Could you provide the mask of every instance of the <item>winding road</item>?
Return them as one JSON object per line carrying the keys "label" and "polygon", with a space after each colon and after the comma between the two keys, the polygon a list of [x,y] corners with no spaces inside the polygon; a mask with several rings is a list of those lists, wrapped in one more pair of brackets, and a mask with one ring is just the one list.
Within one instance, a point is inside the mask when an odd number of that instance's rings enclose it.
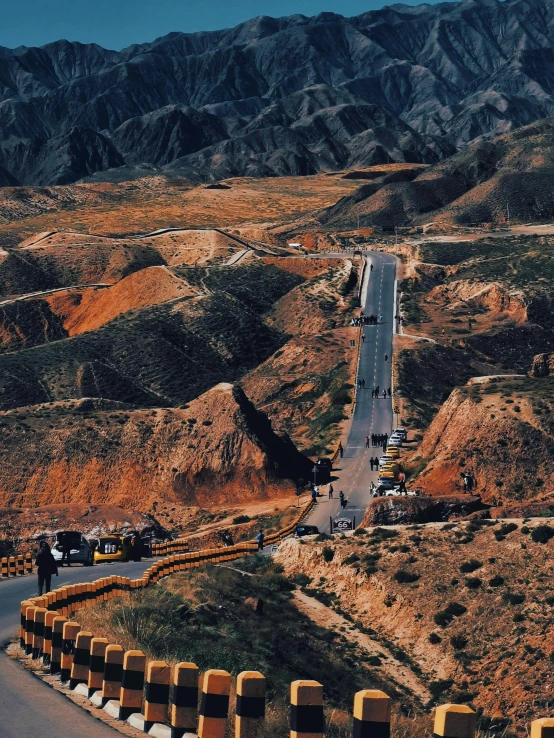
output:
{"label": "winding road", "polygon": [[[396,273],[396,258],[389,254],[378,252],[367,252],[366,256],[373,269],[369,274],[368,287],[362,295],[363,312],[367,315],[383,315],[383,322],[376,326],[364,326],[365,341],[360,346],[358,378],[365,379],[365,389],[356,389],[356,402],[347,441],[344,447],[344,455],[335,462],[334,474],[339,478],[333,482],[335,500],[321,497],[307,519],[307,523],[318,526],[321,531],[329,532],[329,519],[338,516],[356,520],[356,526],[360,523],[370,499],[370,481],[377,483],[377,472],[372,472],[369,463],[370,457],[382,455],[379,448],[365,447],[365,439],[373,433],[390,433],[393,423],[392,400],[382,398],[382,391],[391,387],[391,371],[392,341],[395,316],[394,302]],[[343,491],[348,502],[346,509],[341,511],[338,496],[339,490]],[[378,385],[381,390],[381,399],[372,399],[372,389]],[[352,329],[353,336],[358,340],[359,331]]]}

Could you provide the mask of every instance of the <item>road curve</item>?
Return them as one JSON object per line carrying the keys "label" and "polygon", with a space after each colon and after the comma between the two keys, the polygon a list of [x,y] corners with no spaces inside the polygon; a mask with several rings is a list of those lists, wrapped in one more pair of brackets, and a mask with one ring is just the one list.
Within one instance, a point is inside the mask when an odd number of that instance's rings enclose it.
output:
{"label": "road curve", "polygon": [[[0,582],[0,683],[0,735],[4,738],[114,738],[114,730],[92,717],[85,711],[56,691],[48,688],[34,676],[4,654],[3,647],[15,633],[19,623],[20,601],[37,594],[37,576],[31,575]],[[152,560],[139,563],[132,562],[89,567],[75,566],[60,569],[60,576],[53,581],[55,586],[71,583],[80,583],[97,579],[104,576],[119,575],[137,577],[147,569]]]}
{"label": "road curve", "polygon": [[[366,315],[383,315],[383,322],[376,326],[364,326],[365,342],[361,343],[358,371],[358,377],[365,380],[365,389],[356,389],[357,397],[348,438],[344,448],[344,457],[336,460],[334,473],[339,479],[333,483],[335,500],[322,497],[305,522],[318,526],[321,531],[329,532],[329,518],[340,516],[356,520],[356,526],[360,523],[370,499],[369,485],[371,481],[377,483],[377,472],[372,472],[369,463],[370,456],[381,456],[379,448],[365,448],[365,438],[373,433],[390,433],[393,419],[391,399],[372,399],[372,388],[379,386],[381,392],[391,387],[391,363],[394,320],[394,294],[396,275],[396,260],[394,256],[379,252],[367,252],[367,258],[374,268],[370,273],[367,294],[362,296],[363,308]],[[345,510],[341,511],[337,495],[341,489],[349,503]],[[359,330],[352,328],[352,338],[358,340]]]}

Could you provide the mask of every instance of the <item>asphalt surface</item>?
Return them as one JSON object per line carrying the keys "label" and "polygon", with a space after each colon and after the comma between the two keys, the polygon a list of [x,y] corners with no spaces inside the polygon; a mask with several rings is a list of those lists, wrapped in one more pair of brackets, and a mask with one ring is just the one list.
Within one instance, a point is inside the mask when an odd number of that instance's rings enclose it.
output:
{"label": "asphalt surface", "polygon": [[[0,737],[5,738],[114,738],[115,733],[110,727],[95,719],[61,694],[47,687],[34,676],[6,656],[2,647],[0,651]],[[16,632],[19,623],[20,601],[37,594],[37,576],[31,575],[0,582],[0,644],[5,645]],[[139,562],[107,564],[90,567],[76,566],[61,568],[59,577],[53,577],[52,587],[57,587],[67,583],[80,583],[116,574],[136,578],[149,567],[152,559]]]}
{"label": "asphalt surface", "polygon": [[[382,398],[382,391],[391,387],[391,365],[394,318],[394,295],[396,268],[396,259],[387,253],[368,252],[367,257],[374,267],[370,274],[367,292],[363,301],[363,309],[366,315],[383,315],[383,321],[376,326],[364,326],[365,339],[360,348],[358,377],[365,380],[365,389],[357,389],[356,403],[347,442],[344,447],[344,455],[335,462],[333,473],[338,479],[332,482],[334,489],[334,500],[328,500],[325,485],[321,491],[326,495],[318,499],[318,504],[312,511],[305,522],[317,526],[321,531],[330,532],[330,518],[349,518],[359,524],[371,499],[369,489],[371,480],[377,484],[377,472],[372,472],[369,463],[370,457],[380,456],[383,450],[373,447],[365,448],[365,439],[373,433],[391,433],[393,423],[392,400]],[[342,489],[348,502],[346,509],[341,510],[338,495]],[[381,399],[372,399],[372,388],[380,386]],[[352,327],[352,338],[358,341],[359,329]]]}

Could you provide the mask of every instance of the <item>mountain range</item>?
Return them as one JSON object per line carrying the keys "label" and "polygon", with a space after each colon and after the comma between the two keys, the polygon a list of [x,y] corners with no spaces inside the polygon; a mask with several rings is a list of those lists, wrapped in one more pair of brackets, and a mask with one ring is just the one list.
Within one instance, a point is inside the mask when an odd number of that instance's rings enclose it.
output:
{"label": "mountain range", "polygon": [[0,186],[63,184],[121,167],[131,168],[146,164],[198,180],[243,176],[301,175],[396,161],[436,163],[475,139],[500,134],[554,114],[554,0],[463,0],[457,3],[415,6],[395,5],[349,18],[326,12],[310,18],[299,14],[283,18],[257,17],[232,29],[187,34],[175,32],[153,41],[113,52],[94,45],[60,41],[37,48],[0,49]]}

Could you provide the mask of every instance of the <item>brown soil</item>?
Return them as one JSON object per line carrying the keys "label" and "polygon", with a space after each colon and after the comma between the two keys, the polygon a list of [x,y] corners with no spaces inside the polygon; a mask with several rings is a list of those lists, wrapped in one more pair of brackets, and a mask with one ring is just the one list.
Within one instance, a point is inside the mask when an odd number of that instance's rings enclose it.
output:
{"label": "brown soil", "polygon": [[[333,607],[347,613],[358,629],[364,627],[372,639],[384,645],[405,663],[419,668],[422,681],[444,702],[464,702],[483,709],[486,718],[506,717],[510,720],[509,730],[524,736],[529,722],[541,714],[548,714],[554,665],[551,659],[554,630],[549,583],[554,573],[552,566],[553,539],[547,544],[534,543],[521,525],[503,534],[500,522],[492,527],[460,523],[452,529],[452,525],[392,529],[390,541],[376,532],[375,536],[355,536],[323,543],[289,540],[281,544],[276,559],[290,576],[301,572],[312,578],[309,593],[333,602]],[[435,623],[435,616],[453,601],[466,608],[443,625]],[[400,570],[413,573],[417,579],[412,583],[397,582],[393,576]],[[468,574],[459,570],[463,563],[476,559],[476,571]],[[334,553],[332,561],[326,561],[322,553],[326,547]],[[477,577],[480,581],[472,590],[465,582]],[[374,555],[372,561],[368,564],[363,557]],[[369,574],[364,573],[367,566],[375,570]]]}
{"label": "brown soil", "polygon": [[150,510],[158,500],[189,505],[208,505],[292,495],[292,477],[306,477],[311,463],[298,454],[291,443],[275,436],[265,416],[257,412],[241,391],[229,385],[219,385],[181,409],[136,410],[97,400],[43,405],[25,409],[25,423],[19,411],[0,413],[4,439],[0,480],[0,505],[5,506],[37,506],[54,503],[109,503],[144,511]]}

